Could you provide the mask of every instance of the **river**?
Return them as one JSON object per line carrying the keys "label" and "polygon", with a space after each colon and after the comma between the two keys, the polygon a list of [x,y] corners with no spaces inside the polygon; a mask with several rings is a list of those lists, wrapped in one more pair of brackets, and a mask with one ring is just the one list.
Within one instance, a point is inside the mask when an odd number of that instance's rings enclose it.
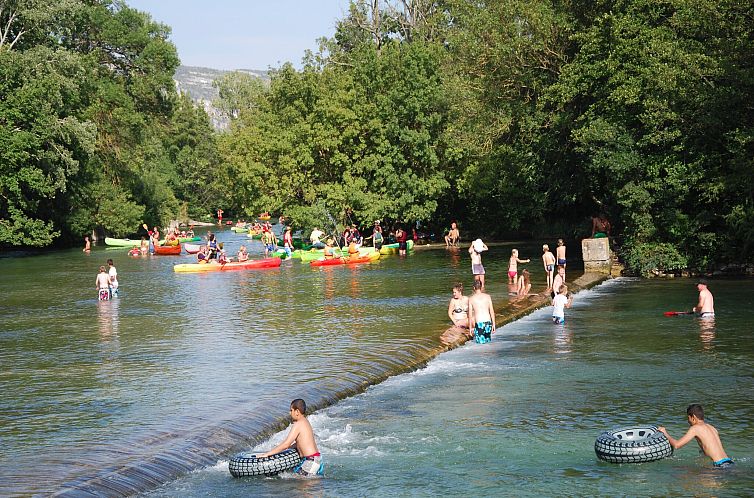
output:
{"label": "river", "polygon": [[[151,493],[157,496],[227,496],[296,492],[348,496],[375,494],[632,494],[737,494],[752,487],[751,473],[753,396],[751,329],[753,292],[751,280],[714,281],[711,287],[718,301],[718,318],[711,328],[691,317],[665,318],[663,310],[687,308],[696,295],[691,281],[614,280],[578,295],[564,328],[553,327],[544,309],[501,329],[490,346],[469,345],[444,354],[416,372],[389,377],[418,365],[438,350],[450,286],[458,279],[470,285],[468,255],[441,250],[420,252],[407,258],[389,257],[369,266],[310,269],[294,259],[273,270],[197,275],[172,273],[172,265],[189,257],[127,258],[122,252],[97,249],[88,255],[75,251],[6,260],[0,283],[0,356],[2,363],[0,414],[0,495],[43,493],[85,486],[111,472],[142,469],[132,483],[145,489],[169,481]],[[704,403],[730,454],[739,462],[733,472],[717,473],[689,447],[669,459],[651,464],[614,466],[597,461],[592,444],[601,430],[638,423],[664,423],[675,436],[685,429],[684,407],[693,400]],[[284,437],[254,430],[280,428],[290,400],[299,396],[324,406],[343,393],[355,394],[311,416],[328,466],[325,480],[231,479],[222,449],[267,448]],[[93,291],[96,268],[113,256],[120,275],[121,298],[98,304]],[[510,245],[485,254],[489,290],[499,303],[508,299],[503,279]],[[231,252],[246,239],[230,232],[220,232]],[[542,283],[540,265],[532,265],[535,288]],[[538,256],[534,247],[520,246],[523,257]],[[367,384],[390,378],[358,395]],[[144,468],[154,475],[146,486]]]}

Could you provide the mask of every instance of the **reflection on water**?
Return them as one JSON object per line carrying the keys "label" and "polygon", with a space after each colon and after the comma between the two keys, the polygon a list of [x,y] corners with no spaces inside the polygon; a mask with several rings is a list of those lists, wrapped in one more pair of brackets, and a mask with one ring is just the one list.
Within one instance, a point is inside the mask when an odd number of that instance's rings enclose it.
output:
{"label": "reflection on water", "polygon": [[120,321],[119,316],[119,306],[120,298],[118,297],[105,301],[97,301],[97,313],[100,337],[105,338],[114,336],[117,338],[119,330],[119,325]]}
{"label": "reflection on water", "polygon": [[553,352],[556,354],[566,354],[572,352],[573,340],[573,333],[570,329],[569,323],[567,322],[562,325],[552,325],[555,327],[555,331],[553,335]]}
{"label": "reflection on water", "polygon": [[700,331],[699,336],[704,350],[710,352],[714,351],[714,344],[716,331],[715,328],[715,318],[707,318],[705,319],[698,319],[697,322],[698,322]]}

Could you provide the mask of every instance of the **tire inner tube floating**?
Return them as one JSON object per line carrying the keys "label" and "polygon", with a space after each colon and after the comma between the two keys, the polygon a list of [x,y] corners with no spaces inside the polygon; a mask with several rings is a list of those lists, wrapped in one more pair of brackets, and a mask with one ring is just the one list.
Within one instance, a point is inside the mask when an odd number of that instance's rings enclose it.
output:
{"label": "tire inner tube floating", "polygon": [[622,428],[604,432],[596,439],[594,448],[598,458],[611,463],[637,463],[655,461],[672,455],[673,450],[666,436],[658,430],[656,426],[640,426],[636,427]]}
{"label": "tire inner tube floating", "polygon": [[262,458],[257,458],[255,454],[247,452],[240,453],[229,459],[229,471],[233,477],[261,476],[259,475],[271,476],[287,470],[293,469],[301,462],[301,458],[295,449],[288,449],[276,454]]}

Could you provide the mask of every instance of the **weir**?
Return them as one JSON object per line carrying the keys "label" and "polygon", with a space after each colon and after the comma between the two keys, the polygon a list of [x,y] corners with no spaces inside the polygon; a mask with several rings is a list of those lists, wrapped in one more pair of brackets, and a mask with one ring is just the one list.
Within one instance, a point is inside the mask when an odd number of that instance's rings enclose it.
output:
{"label": "weir", "polygon": [[[138,456],[124,457],[97,470],[82,470],[79,476],[72,476],[53,496],[74,496],[126,496],[152,490],[187,473],[217,463],[218,459],[228,458],[237,452],[247,450],[288,426],[289,420],[282,409],[293,397],[303,397],[314,412],[341,400],[360,393],[392,376],[420,369],[441,353],[460,346],[468,340],[461,329],[452,326],[440,336],[437,344],[414,344],[406,348],[402,354],[365,365],[359,373],[344,374],[337,386],[328,380],[311,381],[288,392],[281,392],[278,400],[265,402],[252,408],[242,407],[227,411],[223,420],[212,424],[205,424],[198,430],[185,430],[170,432],[138,443]],[[549,293],[543,292],[501,306],[496,317],[497,324],[501,326],[527,315],[539,308],[550,305]],[[586,273],[569,284],[569,288],[576,292],[595,286],[610,276],[600,273]]]}

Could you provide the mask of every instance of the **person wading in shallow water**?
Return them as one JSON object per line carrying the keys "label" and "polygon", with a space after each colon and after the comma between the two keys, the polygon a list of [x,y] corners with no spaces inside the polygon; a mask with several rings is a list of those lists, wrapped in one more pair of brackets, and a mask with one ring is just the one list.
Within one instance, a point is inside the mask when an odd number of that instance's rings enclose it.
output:
{"label": "person wading in shallow water", "polygon": [[704,412],[703,407],[699,404],[692,404],[687,407],[687,421],[690,427],[684,436],[678,440],[671,437],[666,428],[661,426],[657,429],[664,434],[668,439],[673,449],[679,449],[695,438],[699,446],[706,456],[711,458],[715,467],[726,467],[731,466],[735,463],[727,454],[723,448],[717,429],[704,421]]}
{"label": "person wading in shallow water", "polygon": [[463,328],[468,328],[468,318],[469,298],[463,295],[463,283],[456,283],[452,289],[452,297],[449,302],[448,309],[448,315],[454,325]]}
{"label": "person wading in shallow water", "polygon": [[699,297],[697,305],[691,310],[699,314],[700,318],[715,318],[714,305],[714,299],[712,294],[708,288],[708,282],[704,279],[700,279],[697,283],[697,288],[699,292]]}
{"label": "person wading in shallow water", "polygon": [[481,282],[481,287],[484,288],[485,280],[485,270],[482,264],[481,252],[488,250],[488,249],[481,239],[476,239],[471,244],[468,251],[471,257],[472,269],[472,273],[475,280]]}
{"label": "person wading in shallow water", "polygon": [[302,459],[298,466],[293,469],[293,471],[305,476],[310,476],[323,475],[324,471],[324,465],[321,460],[321,455],[317,447],[313,430],[306,416],[306,405],[303,399],[296,399],[291,402],[290,413],[293,425],[285,440],[270,451],[256,456],[262,458],[272,456],[294,446]]}
{"label": "person wading in shallow water", "polygon": [[472,295],[469,299],[468,320],[468,328],[472,331],[475,342],[482,344],[487,343],[491,341],[491,334],[495,332],[495,314],[493,304],[490,296],[482,291],[482,281],[476,280],[473,285],[474,290]]}

